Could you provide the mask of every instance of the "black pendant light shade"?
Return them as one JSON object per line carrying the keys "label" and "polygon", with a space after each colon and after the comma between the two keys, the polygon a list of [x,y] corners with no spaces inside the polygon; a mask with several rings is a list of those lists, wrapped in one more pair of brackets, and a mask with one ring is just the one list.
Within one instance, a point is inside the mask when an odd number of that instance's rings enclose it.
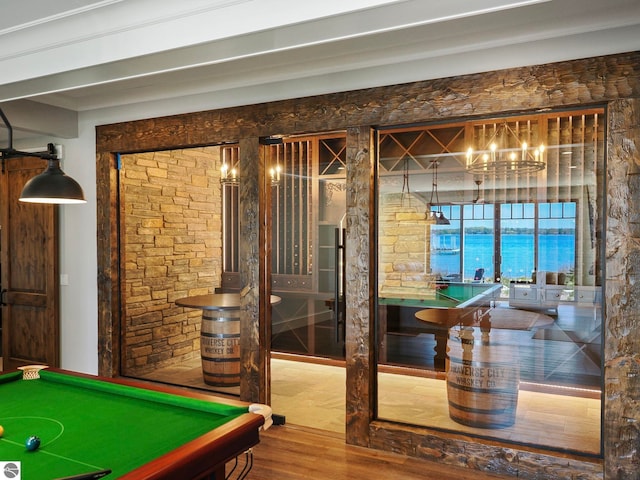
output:
{"label": "black pendant light shade", "polygon": [[83,191],[80,185],[72,178],[66,175],[60,168],[58,159],[48,159],[48,166],[45,171],[29,180],[25,185],[19,198],[20,202],[37,203],[62,204],[71,204],[86,203]]}
{"label": "black pendant light shade", "polygon": [[[428,223],[439,225],[450,225],[450,222],[442,212],[438,196],[437,178],[438,162],[434,161],[430,164],[433,169],[433,175],[431,196],[425,213],[425,216]],[[435,205],[438,210],[434,211],[430,208]],[[437,202],[433,202],[435,196]]]}
{"label": "black pendant light shade", "polygon": [[428,205],[425,214],[426,219],[430,224],[443,225],[450,225],[450,220],[446,218],[444,214],[441,210],[435,211],[430,209],[431,205]]}
{"label": "black pendant light shade", "polygon": [[61,170],[58,150],[53,143],[48,143],[46,151],[34,152],[19,151],[13,148],[13,129],[7,117],[0,107],[0,116],[8,132],[8,148],[0,148],[0,162],[4,172],[5,162],[10,159],[24,157],[39,158],[48,162],[48,166],[44,172],[30,179],[25,185],[19,198],[20,202],[54,204],[73,204],[86,203],[81,186],[72,178],[68,176]]}

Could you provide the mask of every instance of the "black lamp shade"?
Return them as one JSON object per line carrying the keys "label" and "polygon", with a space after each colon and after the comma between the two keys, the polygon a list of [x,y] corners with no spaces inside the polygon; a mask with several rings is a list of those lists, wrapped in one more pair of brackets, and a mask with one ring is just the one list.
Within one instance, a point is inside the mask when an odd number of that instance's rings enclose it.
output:
{"label": "black lamp shade", "polygon": [[80,185],[72,178],[68,176],[60,169],[59,160],[48,160],[48,167],[44,172],[30,179],[25,185],[19,198],[20,202],[36,203],[65,204],[86,203],[83,191]]}
{"label": "black lamp shade", "polygon": [[446,217],[442,211],[436,211],[430,210],[430,205],[428,205],[425,215],[427,222],[431,224],[442,225],[450,225],[450,221]]}
{"label": "black lamp shade", "polygon": [[450,222],[446,217],[442,211],[438,211],[436,214],[436,224],[439,225],[450,225]]}

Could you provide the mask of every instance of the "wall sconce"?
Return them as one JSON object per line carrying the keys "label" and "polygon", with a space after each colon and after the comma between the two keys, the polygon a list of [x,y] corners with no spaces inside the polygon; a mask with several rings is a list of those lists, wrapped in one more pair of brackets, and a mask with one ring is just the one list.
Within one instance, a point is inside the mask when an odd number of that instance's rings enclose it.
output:
{"label": "wall sconce", "polygon": [[221,167],[221,183],[225,185],[238,185],[239,181],[238,172],[236,168],[232,168],[230,169],[226,162]]}
{"label": "wall sconce", "polygon": [[72,178],[66,175],[60,168],[60,162],[54,144],[48,144],[47,151],[39,152],[26,152],[15,150],[13,146],[13,129],[2,109],[0,109],[0,115],[8,131],[8,148],[0,148],[0,159],[4,170],[4,162],[10,158],[33,157],[48,160],[48,165],[44,172],[30,179],[25,185],[19,198],[20,202],[54,204],[69,204],[86,203],[81,186]]}
{"label": "wall sconce", "polygon": [[277,186],[280,182],[281,174],[281,170],[282,170],[280,165],[276,165],[276,167],[270,169],[270,173],[271,183],[272,186]]}

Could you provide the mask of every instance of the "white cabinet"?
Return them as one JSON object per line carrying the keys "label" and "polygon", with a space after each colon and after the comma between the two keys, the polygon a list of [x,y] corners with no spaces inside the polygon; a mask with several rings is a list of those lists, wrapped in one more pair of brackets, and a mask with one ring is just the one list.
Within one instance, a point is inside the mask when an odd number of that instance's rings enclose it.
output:
{"label": "white cabinet", "polygon": [[562,301],[571,301],[572,290],[568,290],[567,287],[560,285],[561,286],[555,285],[553,286],[547,285],[544,287],[545,295],[545,300],[547,303],[551,303],[555,306]]}
{"label": "white cabinet", "polygon": [[547,301],[547,293],[545,290],[544,286],[539,286],[535,284],[511,283],[509,291],[509,306],[527,309],[543,309],[554,308],[557,306],[557,302]]}
{"label": "white cabinet", "polygon": [[529,284],[513,284],[513,282],[510,286],[510,296],[509,294],[510,303],[515,302],[521,302],[523,303],[532,302],[533,304],[538,303],[538,289],[535,285]]}
{"label": "white cabinet", "polygon": [[574,298],[577,303],[592,304],[596,304],[601,302],[601,294],[602,290],[601,287],[587,286],[577,286],[575,289]]}
{"label": "white cabinet", "polygon": [[546,309],[556,309],[562,298],[563,293],[563,289],[556,286],[552,287],[548,287],[543,285],[511,283],[509,293],[509,306],[535,310],[538,309],[548,310]]}
{"label": "white cabinet", "polygon": [[601,287],[591,286],[573,286],[551,284],[547,283],[550,279],[555,278],[555,274],[551,274],[548,272],[539,272],[536,283],[521,283],[511,282],[509,290],[509,305],[515,307],[526,309],[556,309],[560,303],[595,304],[601,302]]}

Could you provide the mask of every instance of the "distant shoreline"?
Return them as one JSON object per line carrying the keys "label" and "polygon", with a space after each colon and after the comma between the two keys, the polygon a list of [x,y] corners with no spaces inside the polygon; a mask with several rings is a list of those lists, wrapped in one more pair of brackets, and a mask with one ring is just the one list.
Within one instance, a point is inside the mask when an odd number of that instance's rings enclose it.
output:
{"label": "distant shoreline", "polygon": [[[499,277],[510,279],[529,279],[533,270],[568,273],[575,270],[576,241],[574,231],[570,234],[537,232],[538,244],[534,241],[536,236],[531,229],[512,229],[521,233],[502,233],[500,242],[502,263]],[[465,228],[464,243],[461,248],[461,233],[458,229],[448,233],[443,229],[438,230],[437,237],[441,237],[437,245],[433,245],[430,252],[431,264],[431,273],[443,276],[460,273],[461,262],[464,262],[463,278],[473,278],[477,268],[484,268],[486,278],[495,278],[494,270],[494,236],[492,230],[478,227],[472,235]],[[545,229],[545,231],[554,231],[558,229]]]}
{"label": "distant shoreline", "polygon": [[[541,228],[537,230],[537,235],[568,235],[575,236],[575,228]],[[501,235],[534,235],[536,232],[534,228],[512,228],[506,227],[501,230]],[[465,234],[470,235],[491,235],[495,232],[489,227],[479,226],[477,227],[465,227]],[[458,228],[438,228],[438,234],[446,234],[455,235],[460,233]]]}

